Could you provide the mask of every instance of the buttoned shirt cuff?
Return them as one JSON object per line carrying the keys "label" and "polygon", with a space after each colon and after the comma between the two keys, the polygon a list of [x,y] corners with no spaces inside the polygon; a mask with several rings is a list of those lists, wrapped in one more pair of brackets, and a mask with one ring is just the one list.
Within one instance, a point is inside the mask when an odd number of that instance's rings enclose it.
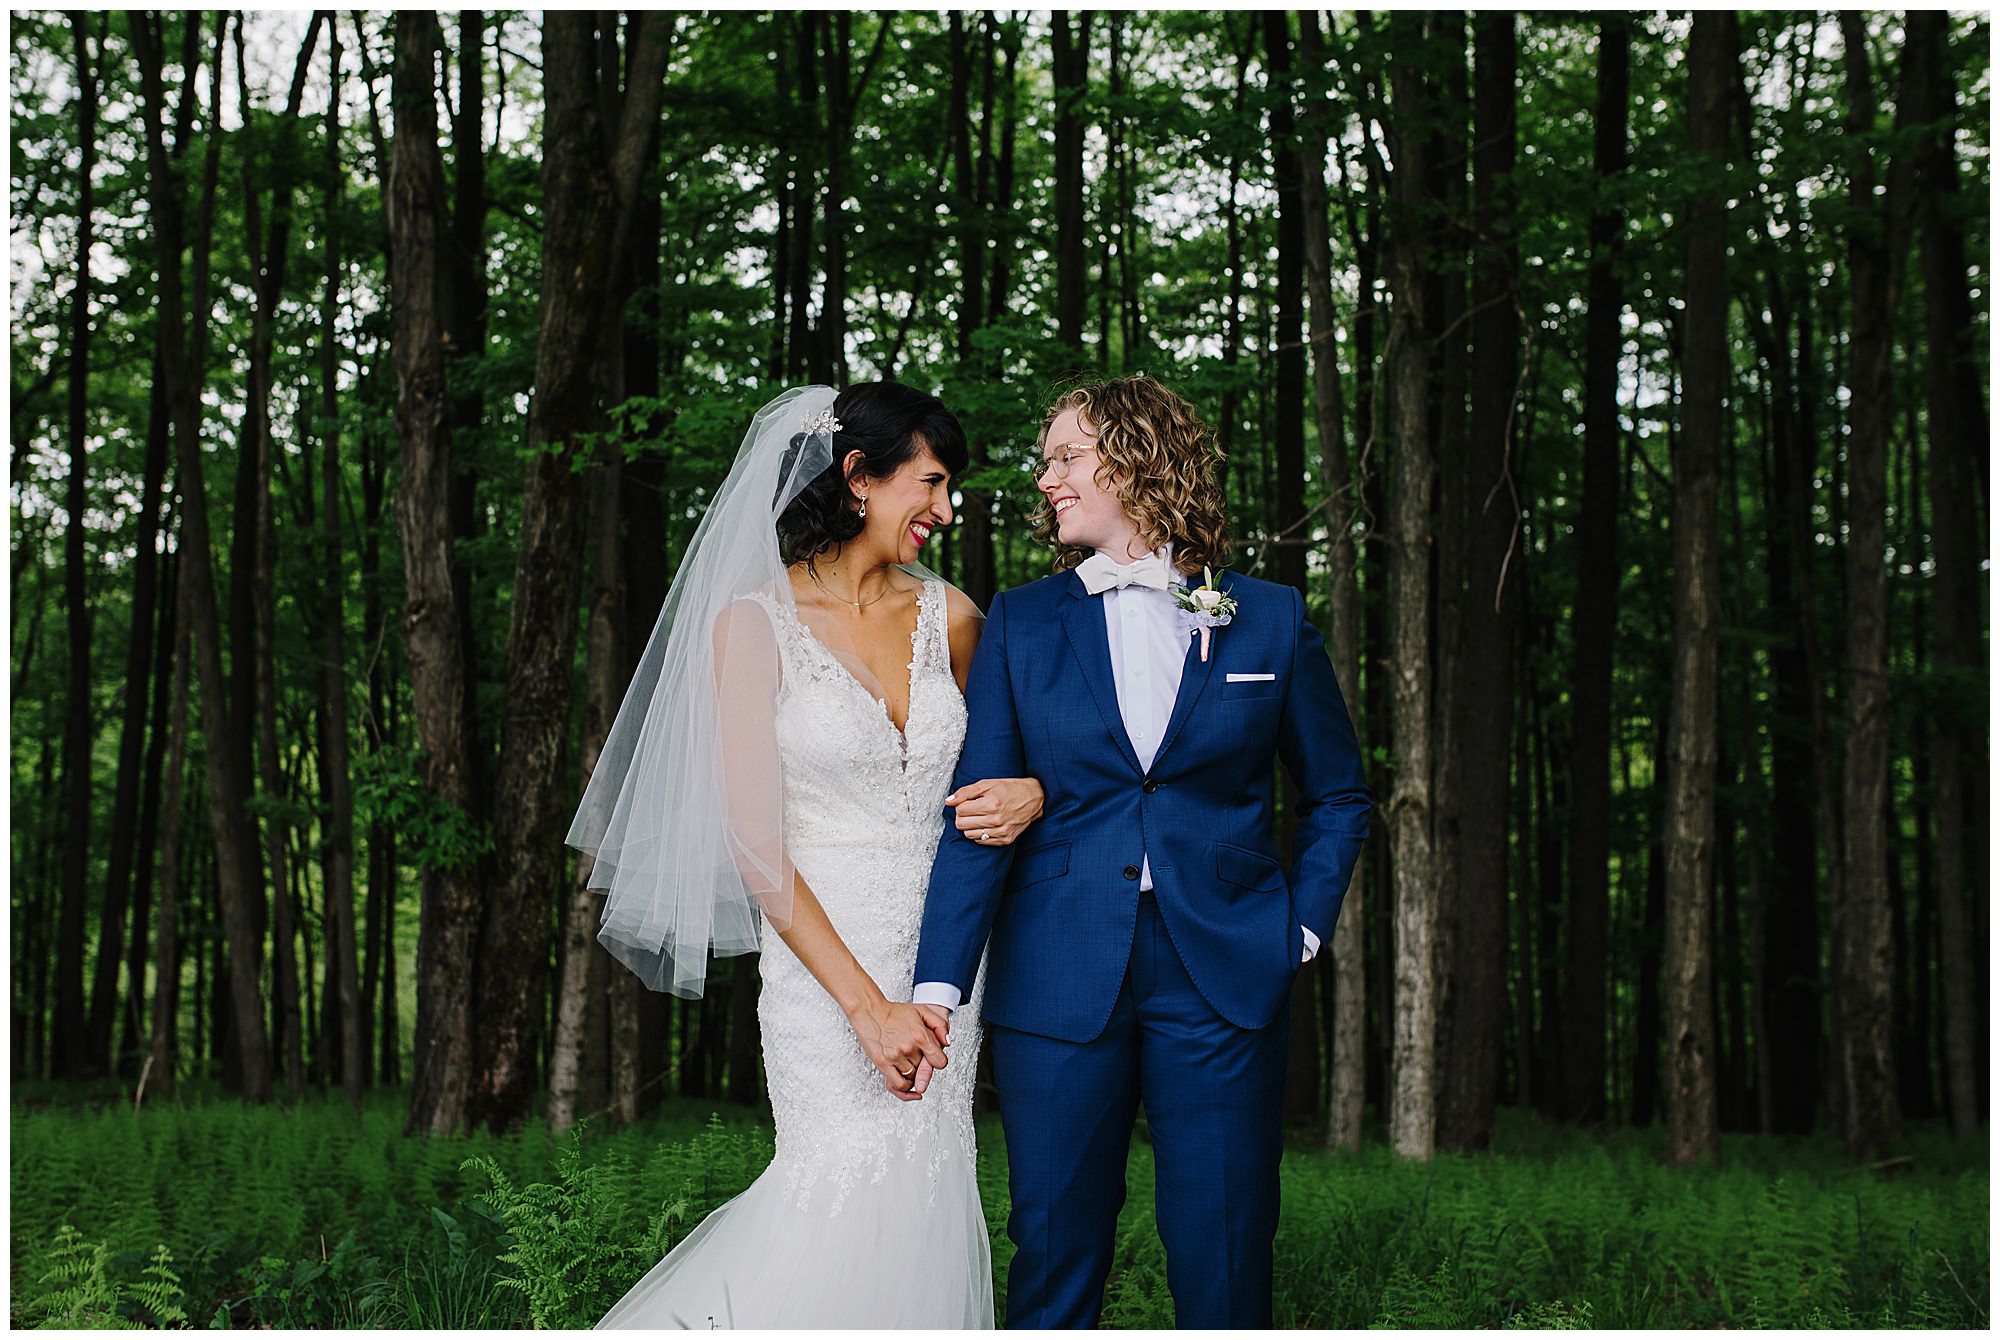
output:
{"label": "buttoned shirt cuff", "polygon": [[916,985],[911,997],[912,1003],[933,1006],[949,1011],[955,1010],[961,1003],[962,994],[956,986],[940,982],[924,982]]}
{"label": "buttoned shirt cuff", "polygon": [[1302,925],[1301,929],[1304,941],[1301,963],[1308,962],[1314,957],[1321,947],[1321,941],[1311,930]]}

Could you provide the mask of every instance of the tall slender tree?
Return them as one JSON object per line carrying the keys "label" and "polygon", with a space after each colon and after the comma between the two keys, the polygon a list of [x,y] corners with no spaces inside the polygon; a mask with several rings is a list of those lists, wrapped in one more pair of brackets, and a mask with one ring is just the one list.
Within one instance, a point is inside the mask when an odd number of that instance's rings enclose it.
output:
{"label": "tall slender tree", "polygon": [[[53,1051],[55,1076],[68,1077],[90,1068],[84,983],[92,795],[91,617],[87,594],[88,458],[89,452],[88,401],[95,196],[93,180],[97,157],[98,77],[82,11],[69,14],[79,91],[78,116],[80,155],[76,278],[70,299],[70,323],[64,587],[68,642],[67,700],[64,721],[64,787],[66,822],[58,937]],[[114,948],[109,957],[114,970],[118,956]]]}
{"label": "tall slender tree", "polygon": [[[1305,266],[1312,358],[1312,398],[1327,504],[1330,615],[1327,642],[1342,693],[1352,712],[1360,708],[1360,601],[1357,548],[1353,532],[1358,514],[1355,469],[1347,439],[1332,280],[1331,225],[1324,165],[1332,104],[1325,91],[1326,56],[1316,11],[1299,12],[1299,50],[1307,93],[1299,137]],[[1332,1025],[1325,1142],[1336,1149],[1360,1149],[1365,1093],[1366,970],[1363,943],[1365,871],[1357,865],[1323,955],[1331,961]]]}
{"label": "tall slender tree", "polygon": [[1439,1143],[1473,1150],[1490,1145],[1501,1076],[1506,998],[1508,809],[1514,623],[1519,597],[1520,503],[1513,457],[1516,389],[1521,370],[1514,208],[1516,39],[1513,14],[1492,10],[1474,19],[1473,134],[1473,226],[1471,416],[1467,478],[1466,595],[1461,622],[1462,652],[1456,664],[1461,766],[1459,843],[1451,944],[1450,1060],[1440,1079]]}
{"label": "tall slender tree", "polygon": [[1430,553],[1435,467],[1426,408],[1427,336],[1423,311],[1424,267],[1420,205],[1427,164],[1422,122],[1427,93],[1414,20],[1400,15],[1394,20],[1393,113],[1386,127],[1394,169],[1389,178],[1395,213],[1389,225],[1388,267],[1393,298],[1387,370],[1393,399],[1394,486],[1388,523],[1391,558],[1390,709],[1398,768],[1384,815],[1392,852],[1394,904],[1394,1012],[1389,1127],[1391,1145],[1399,1155],[1428,1160],[1434,1149],[1436,1103],[1437,929],[1432,808],[1428,797],[1434,747],[1430,629],[1433,600]]}
{"label": "tall slender tree", "polygon": [[1731,429],[1725,406],[1729,383],[1725,262],[1728,243],[1727,183],[1728,117],[1740,46],[1735,15],[1697,13],[1690,42],[1688,108],[1690,145],[1705,172],[1688,215],[1680,422],[1673,453],[1674,653],[1666,754],[1667,800],[1663,817],[1666,937],[1661,979],[1668,1159],[1681,1164],[1719,1155],[1713,994],[1712,876],[1715,844],[1720,561],[1718,495],[1722,435]]}
{"label": "tall slender tree", "polygon": [[550,12],[543,21],[546,96],[540,330],[527,438],[532,460],[524,497],[507,643],[502,749],[492,802],[497,848],[482,921],[479,967],[473,993],[480,1025],[475,1118],[494,1129],[512,1129],[525,1120],[538,1085],[551,922],[550,903],[561,882],[563,807],[555,785],[566,730],[570,656],[579,595],[586,498],[573,460],[605,425],[598,369],[614,277],[611,259],[626,254],[647,147],[657,124],[668,48],[667,18],[639,12],[627,18],[625,97],[611,126],[601,112],[612,90],[599,84],[590,15]]}
{"label": "tall slender tree", "polygon": [[[1906,99],[1897,110],[1923,129],[1915,153],[1919,178],[1918,221],[1924,299],[1926,460],[1935,578],[1931,604],[1933,665],[1958,683],[1975,684],[1985,661],[1980,635],[1979,556],[1972,462],[1985,454],[1988,433],[1984,399],[1969,339],[1976,330],[1967,289],[1965,246],[1953,209],[1959,195],[1952,129],[1956,122],[1955,77],[1945,58],[1947,18],[1943,11],[1911,10],[1906,19],[1904,54]],[[1986,863],[1974,858],[1973,832],[1985,830],[1971,802],[1980,756],[1966,745],[1988,738],[1979,694],[1952,691],[1935,699],[1951,708],[1938,713],[1931,758],[1936,819],[1937,949],[1943,1010],[1946,1093],[1952,1130],[1962,1138],[1976,1134],[1979,1118],[1976,1019],[1967,953],[1971,938],[1965,906],[1987,900]]]}
{"label": "tall slender tree", "polygon": [[1897,293],[1907,237],[1907,163],[1890,170],[1887,199],[1877,199],[1874,148],[1876,97],[1861,14],[1848,10],[1840,15],[1848,95],[1849,203],[1856,219],[1847,236],[1852,309],[1847,488],[1845,685],[1846,738],[1842,778],[1844,877],[1834,915],[1837,1043],[1843,1139],[1853,1155],[1876,1158],[1901,1133],[1892,1024],[1894,971],[1887,821],[1890,735],[1887,638],[1886,489],[1890,360]]}
{"label": "tall slender tree", "polygon": [[[396,425],[401,447],[401,470],[396,500],[406,586],[403,628],[427,790],[469,829],[477,820],[464,706],[466,669],[455,596],[451,510],[453,441],[446,422],[441,260],[446,214],[435,95],[439,40],[435,16],[427,11],[397,14],[392,90],[396,129],[385,192],[389,235],[389,282],[395,310]],[[409,1127],[412,1133],[446,1134],[468,1122],[474,1069],[471,991],[484,886],[472,852],[477,836],[469,831],[454,848],[435,849],[422,865],[422,902],[417,960],[417,1018]]]}
{"label": "tall slender tree", "polygon": [[[259,986],[261,953],[256,862],[244,774],[231,763],[248,724],[231,712],[223,670],[209,515],[202,468],[200,387],[206,358],[214,188],[221,136],[212,134],[204,165],[189,289],[182,282],[182,197],[165,142],[163,60],[156,18],[134,11],[127,22],[140,71],[146,139],[148,200],[153,227],[162,374],[167,383],[181,496],[180,578],[191,590],[188,625],[196,650],[216,893],[228,947],[228,988],[239,1081],[244,1096],[261,1103],[270,1097],[267,1044]],[[219,126],[221,71],[228,20],[219,23],[210,68],[210,125]]]}
{"label": "tall slender tree", "polygon": [[1611,704],[1615,615],[1619,583],[1616,540],[1620,490],[1618,396],[1624,302],[1619,270],[1626,220],[1613,192],[1629,163],[1628,137],[1631,19],[1611,12],[1600,19],[1594,157],[1597,192],[1591,208],[1584,402],[1583,493],[1578,535],[1571,715],[1568,929],[1564,1011],[1568,1021],[1561,1112],[1569,1121],[1600,1121],[1605,1114],[1611,803]]}
{"label": "tall slender tree", "polygon": [[1069,10],[1052,12],[1052,72],[1056,109],[1054,139],[1054,210],[1056,221],[1056,305],[1058,337],[1080,368],[1086,282],[1084,199],[1084,105],[1087,95],[1091,10],[1080,11],[1073,20]]}

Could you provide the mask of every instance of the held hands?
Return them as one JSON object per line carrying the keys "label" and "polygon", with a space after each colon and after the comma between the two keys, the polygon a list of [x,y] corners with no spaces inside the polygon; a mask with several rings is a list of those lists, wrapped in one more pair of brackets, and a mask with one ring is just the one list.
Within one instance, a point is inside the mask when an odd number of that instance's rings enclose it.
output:
{"label": "held hands", "polygon": [[949,1040],[948,1019],[935,1008],[877,998],[852,1011],[848,1019],[867,1057],[884,1076],[885,1087],[902,1101],[919,1100],[933,1072],[947,1067],[945,1049]]}
{"label": "held hands", "polygon": [[948,795],[944,802],[955,807],[955,827],[970,839],[983,845],[1002,846],[1011,844],[1044,810],[1045,790],[1036,778],[999,778],[976,781]]}

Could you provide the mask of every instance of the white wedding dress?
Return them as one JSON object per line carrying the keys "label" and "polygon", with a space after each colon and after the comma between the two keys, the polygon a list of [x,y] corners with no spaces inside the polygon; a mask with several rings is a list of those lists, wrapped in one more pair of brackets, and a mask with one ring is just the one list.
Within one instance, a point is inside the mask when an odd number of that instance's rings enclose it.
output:
{"label": "white wedding dress", "polygon": [[[775,1129],[775,1159],[749,1188],[708,1216],[605,1315],[598,1328],[992,1328],[993,1302],[988,1235],[975,1178],[972,1107],[984,970],[952,1020],[950,1063],[918,1102],[892,1097],[832,998],[767,923],[762,938],[759,1020]],[[951,671],[944,583],[930,580],[922,589],[912,651],[907,729],[899,733],[885,710],[779,599],[754,595],[772,619],[783,663],[774,719],[783,768],[786,849],[847,946],[890,999],[905,998],[911,986],[923,907],[947,794],[966,729],[966,708]]]}

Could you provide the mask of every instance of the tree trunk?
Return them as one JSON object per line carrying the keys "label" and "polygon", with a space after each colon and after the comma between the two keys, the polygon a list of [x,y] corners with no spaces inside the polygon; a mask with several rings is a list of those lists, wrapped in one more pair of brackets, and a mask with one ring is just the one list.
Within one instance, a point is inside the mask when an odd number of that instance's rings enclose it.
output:
{"label": "tree trunk", "polygon": [[[1275,459],[1274,528],[1268,542],[1274,551],[1272,578],[1306,593],[1306,552],[1310,517],[1305,506],[1304,421],[1306,350],[1302,337],[1306,222],[1304,216],[1302,150],[1294,140],[1296,91],[1292,73],[1290,18],[1284,11],[1263,11],[1263,38],[1271,97],[1268,123],[1278,204],[1277,219],[1275,394],[1271,443]],[[1297,973],[1292,987],[1290,1052],[1284,1105],[1288,1119],[1316,1121],[1321,1089],[1316,970],[1310,962]],[[1296,788],[1288,776],[1282,781],[1288,839],[1296,806]],[[1315,928],[1313,933],[1324,936],[1333,928]]]}
{"label": "tree trunk", "polygon": [[479,1074],[474,1115],[492,1130],[515,1129],[527,1117],[536,1087],[551,926],[549,901],[562,879],[561,827],[568,807],[556,784],[567,727],[571,658],[584,536],[584,495],[575,461],[585,438],[603,427],[598,371],[615,263],[625,255],[647,148],[657,125],[667,50],[666,22],[654,15],[633,14],[628,28],[628,83],[615,144],[608,143],[592,56],[592,19],[587,14],[550,12],[543,25],[546,90],[540,335],[527,441],[531,461],[523,505],[506,660],[506,713],[492,810],[498,847],[485,907],[477,983]]}
{"label": "tree trunk", "polygon": [[1466,595],[1455,707],[1461,736],[1460,821],[1452,945],[1449,1065],[1441,1079],[1438,1141],[1449,1148],[1478,1149],[1490,1146],[1503,1060],[1508,934],[1508,806],[1515,608],[1518,601],[1519,513],[1512,456],[1516,389],[1521,365],[1512,196],[1515,149],[1515,38],[1513,14],[1492,10],[1477,17],[1474,30],[1473,231],[1477,241],[1473,270],[1471,448],[1467,463]]}
{"label": "tree trunk", "polygon": [[349,1102],[360,1105],[366,1069],[355,917],[353,811],[350,772],[344,591],[341,542],[341,469],[336,328],[342,258],[339,218],[342,172],[339,154],[340,47],[337,28],[329,24],[329,102],[326,125],[324,223],[321,241],[325,259],[320,348],[322,439],[321,486],[322,530],[320,636],[321,673],[319,722],[321,739],[322,855],[330,948],[329,974],[338,1003],[341,1084]]}
{"label": "tree trunk", "polygon": [[[1719,179],[1711,191],[1693,204],[1689,218],[1681,422],[1673,458],[1674,640],[1672,690],[1665,761],[1668,791],[1664,828],[1666,928],[1662,982],[1668,1160],[1683,1165],[1719,1155],[1713,999],[1712,899],[1716,816],[1716,732],[1720,578],[1718,482],[1722,435],[1729,429],[1723,402],[1729,391],[1726,192]],[[1737,79],[1738,39],[1734,15],[1697,13],[1690,45],[1689,130],[1692,151],[1720,166],[1726,161],[1731,83]]]}
{"label": "tree trunk", "polygon": [[1073,30],[1069,11],[1053,11],[1052,79],[1056,111],[1054,133],[1054,186],[1057,241],[1055,254],[1058,339],[1070,353],[1073,369],[1081,369],[1085,298],[1087,290],[1084,219],[1084,102],[1087,97],[1091,10],[1078,12]]}
{"label": "tree trunk", "polygon": [[[970,46],[963,15],[955,11],[949,15],[952,80],[949,117],[959,242],[960,294],[956,323],[957,355],[961,377],[980,377],[989,360],[979,357],[972,342],[986,314],[984,291],[986,269],[988,145],[991,135],[992,43],[986,35],[981,38],[986,94],[980,152],[975,156],[971,139],[968,99],[972,82]],[[957,539],[962,558],[961,584],[969,596],[982,609],[990,605],[997,588],[992,539],[992,496],[988,490],[964,489]],[[969,436],[968,474],[977,474],[987,465],[984,438],[977,431]]]}
{"label": "tree trunk", "polygon": [[[997,26],[1005,60],[1000,81],[1006,89],[988,235],[998,243],[991,247],[991,275],[986,287],[989,326],[1003,319],[1010,291],[1014,198],[1015,154],[1019,96],[1017,68],[1022,42],[1022,21],[1018,15]],[[989,23],[995,22],[989,10]]]}
{"label": "tree trunk", "polygon": [[[106,870],[103,917],[90,1006],[88,1054],[91,1064],[107,1074],[121,1070],[127,1057],[112,1057],[111,1036],[119,1011],[117,984],[127,910],[132,901],[135,882],[145,885],[133,849],[149,761],[157,768],[157,740],[149,758],[146,723],[149,688],[155,677],[151,664],[152,640],[164,634],[154,626],[172,624],[171,615],[159,610],[160,528],[169,441],[164,389],[158,383],[158,352],[153,358],[155,383],[149,403],[144,474],[132,574],[132,608],[127,649],[126,680],[117,777]],[[136,968],[129,977],[131,1006],[124,1012],[126,1035],[134,1034],[134,1014],[143,998],[143,976]],[[133,918],[135,949],[143,938],[144,910],[139,908]],[[161,673],[159,691],[164,694],[165,673]]]}
{"label": "tree trunk", "polygon": [[[848,159],[852,126],[853,91],[850,85],[852,13],[844,11],[819,13],[819,21],[824,47],[826,186],[823,203],[825,274],[818,341],[818,380],[844,387],[847,377],[845,302],[846,298],[846,245],[850,228],[845,216]],[[885,32],[891,18],[885,11],[877,18]]]}
{"label": "tree trunk", "polygon": [[[185,629],[178,619],[177,561],[171,556],[161,557],[155,641],[151,657],[151,726],[147,744],[136,850],[142,863],[133,875],[132,928],[126,953],[127,973],[126,1004],[120,1012],[122,1024],[118,1056],[120,1074],[142,1067],[149,1025],[147,975],[153,951],[149,930],[156,914],[153,907],[155,870],[150,855],[159,847],[160,796],[172,705],[173,667],[185,642]],[[164,396],[156,395],[161,421],[161,449],[165,449]],[[170,509],[163,531],[171,535],[175,522]],[[162,974],[172,969],[164,963],[159,967]]]}
{"label": "tree trunk", "polygon": [[157,952],[158,976],[152,1003],[150,1043],[146,1086],[155,1098],[166,1099],[174,1094],[178,1049],[178,1022],[181,945],[179,930],[181,879],[182,790],[186,749],[189,660],[185,628],[191,621],[192,596],[187,587],[176,581],[175,641],[180,653],[172,655],[171,717],[166,774],[163,827],[157,870],[159,889]]}
{"label": "tree trunk", "polygon": [[[1791,350],[1782,345],[1792,323],[1779,285],[1773,281],[1775,399],[1772,462],[1767,509],[1772,518],[1769,543],[1770,609],[1777,624],[1772,660],[1774,716],[1791,728],[1772,731],[1772,816],[1774,865],[1771,896],[1763,909],[1765,1016],[1771,1023],[1772,1128],[1776,1133],[1803,1134],[1813,1131],[1821,1084],[1820,1053],[1822,1042],[1820,879],[1814,820],[1820,750],[1825,747],[1824,714],[1812,627],[1812,483],[1816,445],[1805,387],[1793,385]],[[1797,361],[1803,369],[1810,361],[1810,322],[1801,309]],[[1828,893],[1837,888],[1839,854],[1829,847]]]}
{"label": "tree trunk", "polygon": [[[478,823],[471,782],[470,742],[464,734],[465,668],[453,583],[454,547],[450,524],[453,477],[451,436],[446,426],[441,253],[445,220],[435,96],[438,31],[430,12],[398,13],[392,89],[396,129],[386,189],[389,223],[389,279],[395,307],[396,423],[402,452],[396,503],[406,582],[404,633],[427,789],[467,826]],[[409,1129],[412,1134],[449,1134],[467,1124],[473,1079],[472,996],[474,949],[485,886],[468,834],[460,834],[458,848],[425,857],[417,959],[417,1021]],[[393,941],[387,941],[384,955],[393,963]]]}
{"label": "tree trunk", "polygon": [[[276,1024],[288,1088],[296,1094],[304,1085],[299,971],[293,945],[296,933],[288,879],[288,827],[285,823],[277,727],[275,593],[276,541],[271,492],[272,452],[270,405],[277,308],[284,291],[295,175],[291,148],[303,93],[324,15],[315,12],[300,49],[281,126],[281,146],[272,166],[270,231],[267,239],[262,228],[260,167],[254,155],[246,151],[242,174],[255,303],[252,323],[241,454],[249,461],[248,488],[238,493],[250,503],[250,568],[247,574],[231,573],[232,592],[246,574],[253,614],[251,648],[257,746],[258,785],[267,804],[263,826],[265,854],[273,898],[272,939]],[[242,25],[236,29],[240,118],[245,127],[252,123]],[[236,530],[242,535],[246,519],[239,513]]]}
{"label": "tree trunk", "polygon": [[453,444],[450,514],[452,581],[464,686],[461,728],[472,808],[477,814],[486,812],[489,762],[488,745],[477,710],[482,673],[479,640],[481,595],[465,555],[480,546],[486,531],[486,511],[479,506],[478,485],[481,474],[478,449],[485,418],[481,370],[487,342],[487,289],[483,47],[484,17],[480,10],[459,13],[457,61],[457,106],[451,125],[452,201],[439,261],[442,281],[439,318],[446,356],[445,432]]}
{"label": "tree trunk", "polygon": [[[64,601],[68,640],[68,674],[64,721],[64,782],[67,813],[58,932],[54,1029],[54,1078],[70,1078],[109,1061],[95,1056],[85,1011],[84,972],[92,802],[91,620],[87,597],[88,439],[87,417],[91,311],[94,192],[92,181],[97,156],[98,84],[82,12],[72,12],[70,19],[79,86],[80,175],[77,246],[78,268],[71,298],[71,334],[68,364],[68,418]],[[116,972],[115,931],[109,955],[99,955]],[[136,635],[143,645],[144,627],[135,620]]]}
{"label": "tree trunk", "polygon": [[[586,697],[582,735],[582,783],[588,785],[628,677],[620,632],[624,610],[619,512],[621,474],[616,444],[608,442],[591,474],[593,595],[587,624]],[[602,980],[616,973],[621,991],[626,974],[596,941],[604,894],[587,886],[593,863],[587,854],[579,854],[563,923],[564,933],[545,1122],[553,1132],[566,1130],[577,1120],[579,1090],[587,1046],[608,1043],[609,1038],[587,1028],[593,972]]]}
{"label": "tree trunk", "polygon": [[[1327,97],[1314,91],[1306,102],[1299,147],[1303,212],[1303,240],[1312,355],[1312,398],[1328,502],[1330,620],[1326,641],[1344,699],[1354,708],[1360,707],[1360,598],[1353,528],[1358,508],[1346,434],[1333,297],[1328,194],[1322,165],[1330,130]],[[1332,1036],[1325,1143],[1334,1149],[1360,1150],[1365,1094],[1366,982],[1363,938],[1365,873],[1357,863],[1336,926],[1318,930],[1328,942],[1321,955],[1332,960]],[[1322,71],[1325,59],[1317,12],[1305,11],[1300,14],[1299,50],[1304,70]]]}
{"label": "tree trunk", "polygon": [[[220,136],[211,137],[195,241],[192,301],[184,300],[182,285],[180,197],[164,145],[161,54],[151,18],[136,12],[129,17],[133,47],[140,68],[146,119],[149,206],[154,228],[158,319],[162,364],[173,421],[177,472],[182,494],[181,579],[192,592],[187,621],[196,646],[210,822],[215,847],[217,896],[229,949],[229,986],[242,1093],[256,1103],[269,1099],[267,1044],[259,991],[260,941],[256,863],[242,774],[230,761],[237,753],[243,719],[232,714],[223,673],[208,510],[202,467],[199,390],[207,340],[208,243]],[[220,109],[222,34],[220,30],[211,71],[211,115]]]}
{"label": "tree trunk", "polygon": [[1457,968],[1454,941],[1458,911],[1464,738],[1457,703],[1464,628],[1467,486],[1471,468],[1466,407],[1470,372],[1467,308],[1468,247],[1473,237],[1466,212],[1471,119],[1466,18],[1464,11],[1428,12],[1422,59],[1434,82],[1433,111],[1426,121],[1424,200],[1432,222],[1424,278],[1425,331],[1432,332],[1427,412],[1436,465],[1429,556],[1432,573],[1432,756],[1429,794],[1436,917],[1433,956],[1438,966],[1437,1014],[1438,1080],[1441,1106],[1449,1106],[1458,1081],[1454,1021]]}
{"label": "tree trunk", "polygon": [[[1910,119],[1932,127],[1917,143],[1918,201],[1925,329],[1925,401],[1928,432],[1927,477],[1935,574],[1932,601],[1932,666],[1973,684],[1983,672],[1980,555],[1971,462],[1986,451],[1987,427],[1967,289],[1964,239],[1951,212],[1958,188],[1951,129],[1955,121],[1954,78],[1944,58],[1946,15],[1940,11],[1912,11],[1906,16],[1905,89],[1919,101],[1908,108]],[[1937,948],[1943,1012],[1946,1091],[1952,1130],[1963,1139],[1977,1134],[1979,1117],[1974,1006],[1967,961],[1967,897],[1982,906],[1988,896],[1984,861],[1968,860],[1968,828],[1984,828],[1969,803],[1968,771],[1984,765],[1984,754],[1965,745],[1987,740],[1986,712],[1979,694],[1951,694],[1936,719],[1931,756],[1936,836]]]}
{"label": "tree trunk", "polygon": [[1850,225],[1848,257],[1853,301],[1847,475],[1845,694],[1846,740],[1842,783],[1845,878],[1835,916],[1837,1016],[1844,1143],[1855,1158],[1878,1158],[1901,1133],[1893,1042],[1893,956],[1886,814],[1888,800],[1890,711],[1888,698],[1886,530],[1886,459],[1894,314],[1906,233],[1908,164],[1891,170],[1886,212],[1875,196],[1876,172],[1864,139],[1875,126],[1876,102],[1860,13],[1840,14],[1847,77],[1849,146],[1855,156],[1849,179]]}
{"label": "tree trunk", "polygon": [[1393,298],[1389,367],[1394,405],[1393,435],[1396,477],[1389,511],[1391,624],[1388,652],[1394,749],[1400,763],[1385,814],[1392,855],[1394,898],[1394,1033],[1389,1123],[1390,1145],[1400,1155],[1427,1160],[1433,1151],[1435,1129],[1437,996],[1435,859],[1429,794],[1433,752],[1431,647],[1431,509],[1435,469],[1426,411],[1426,333],[1423,314],[1424,242],[1416,217],[1426,172],[1425,145],[1417,127],[1426,95],[1420,67],[1414,59],[1398,59],[1393,72],[1394,115],[1388,128],[1395,167],[1390,185],[1396,207],[1388,258]]}
{"label": "tree trunk", "polygon": [[[371,815],[367,831],[368,881],[361,987],[361,1031],[370,1053],[364,1058],[364,1083],[388,1082],[389,1067],[375,1065],[373,1040],[380,1036],[384,1061],[393,1057],[391,1028],[392,1002],[387,1000],[378,1016],[376,1005],[386,949],[393,966],[393,944],[385,936],[385,924],[393,903],[397,869],[394,857],[394,838],[389,824],[380,815]],[[373,648],[385,641],[385,618],[379,580],[383,491],[380,438],[366,421],[359,429],[362,507],[359,570],[363,606],[362,645]],[[370,755],[380,760],[389,737],[387,655],[370,656],[366,695],[365,737]],[[370,377],[361,388],[365,399],[377,399],[366,393],[379,382]]]}
{"label": "tree trunk", "polygon": [[1574,648],[1571,694],[1568,951],[1564,1010],[1568,1025],[1561,1114],[1571,1122],[1600,1122],[1605,1116],[1611,802],[1610,768],[1613,647],[1618,581],[1616,534],[1620,498],[1618,384],[1624,301],[1618,270],[1625,227],[1623,211],[1605,199],[1610,185],[1628,166],[1630,20],[1610,13],[1600,23],[1594,168],[1600,201],[1592,211],[1587,313],[1582,505],[1578,526],[1577,597],[1571,624]]}

